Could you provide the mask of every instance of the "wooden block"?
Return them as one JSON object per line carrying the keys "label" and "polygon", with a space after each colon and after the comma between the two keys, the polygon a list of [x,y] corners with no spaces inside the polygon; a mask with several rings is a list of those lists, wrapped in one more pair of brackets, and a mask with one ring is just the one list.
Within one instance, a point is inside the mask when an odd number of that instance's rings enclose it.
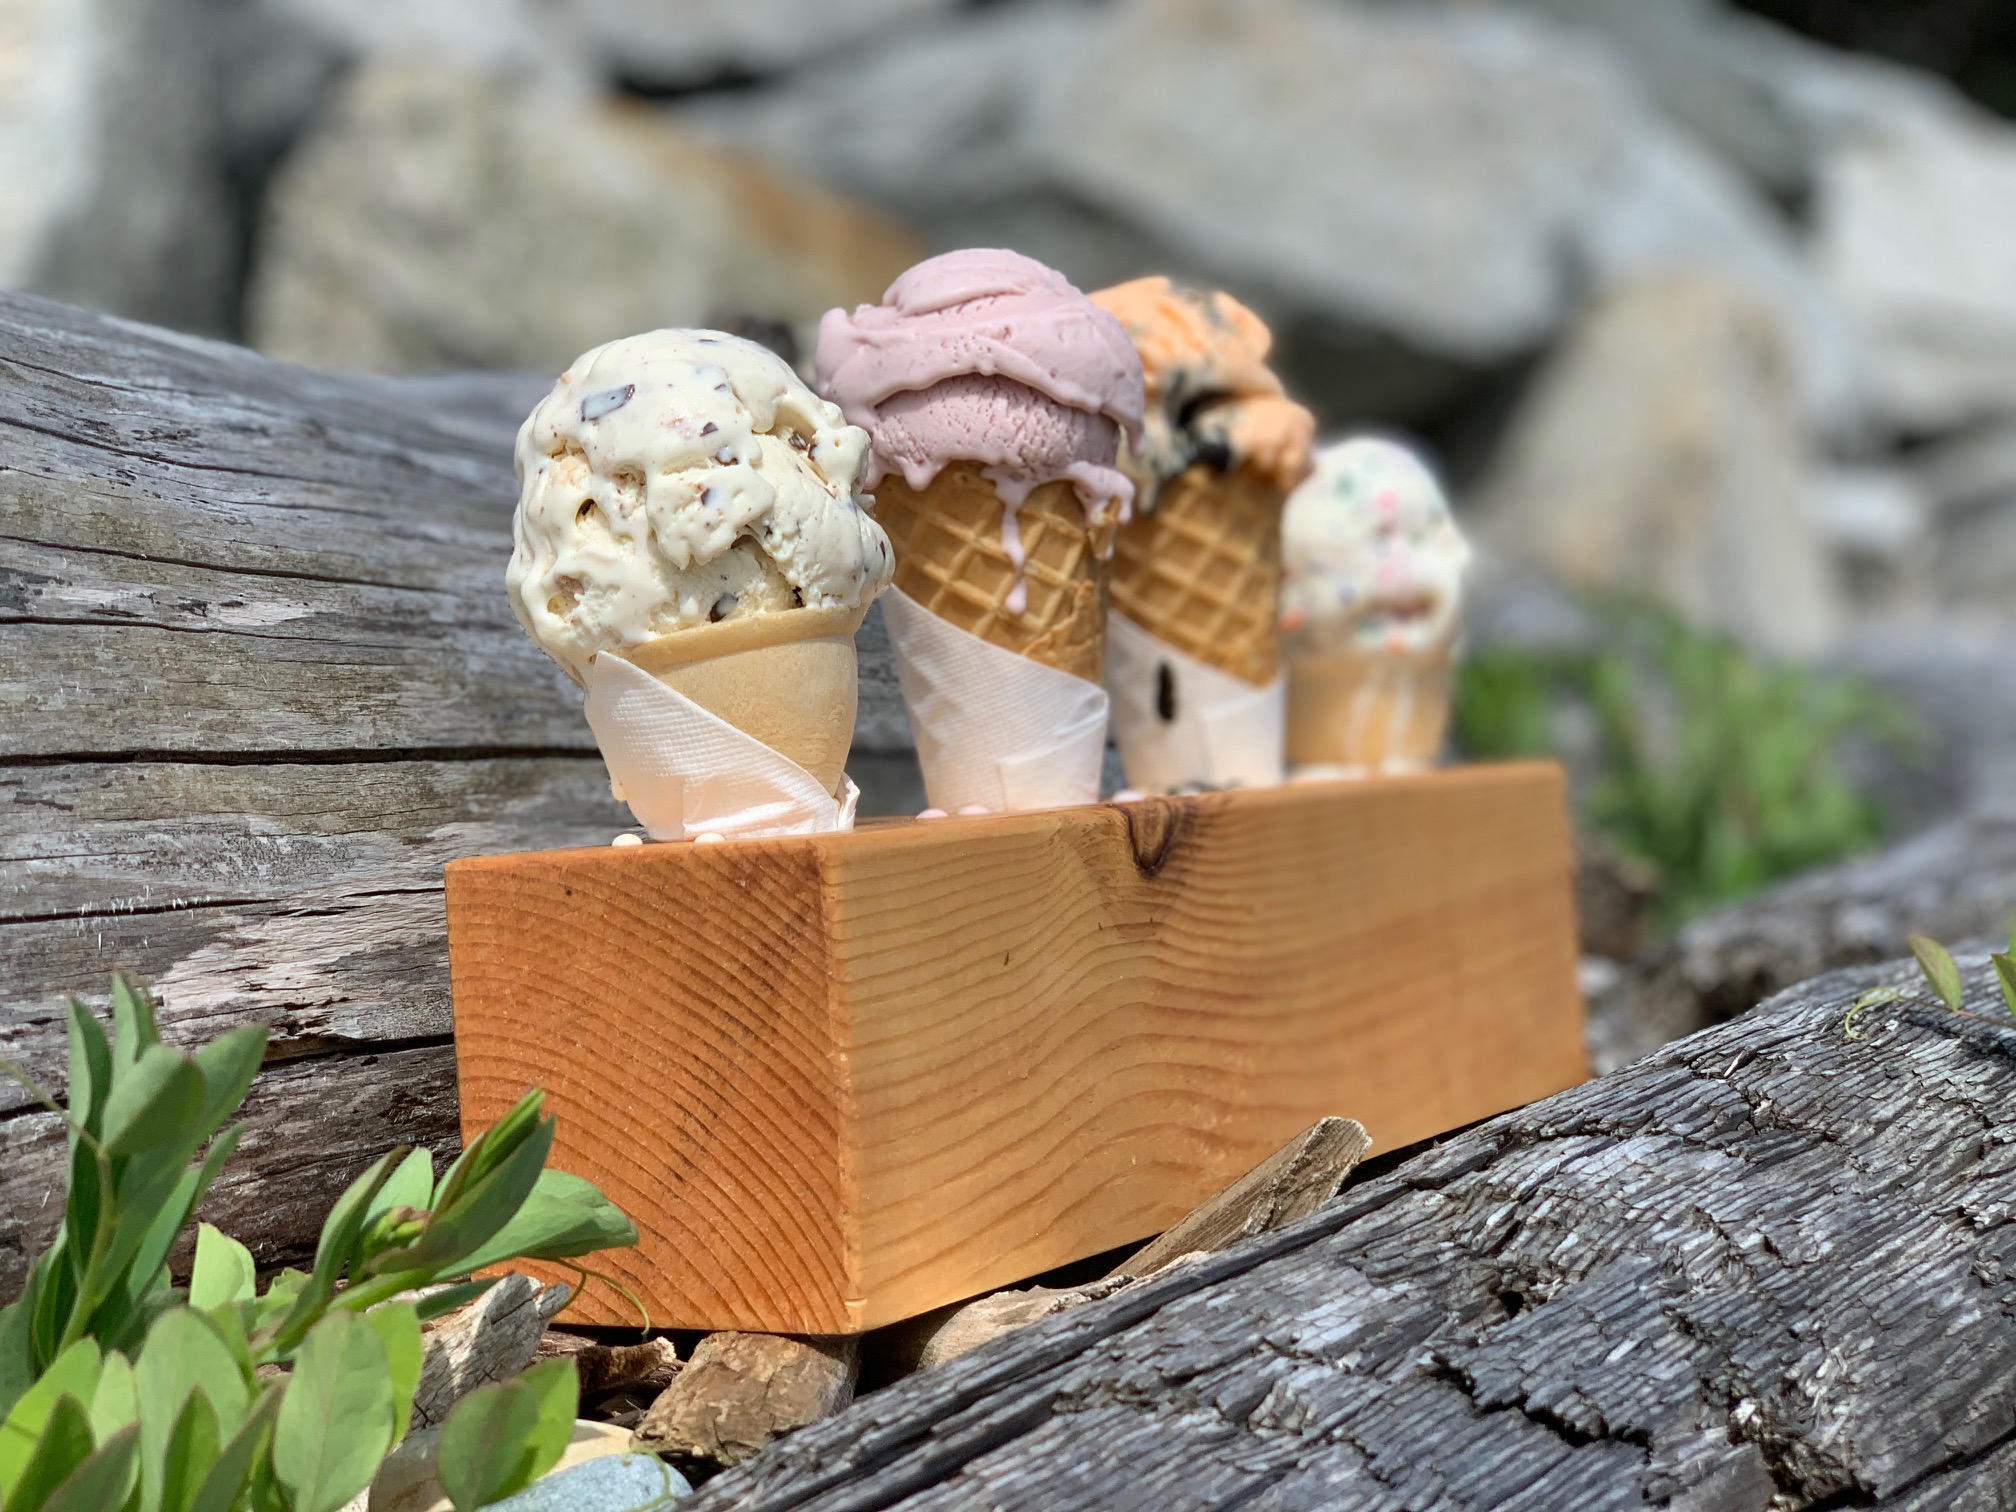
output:
{"label": "wooden block", "polygon": [[[831,1334],[871,1329],[1160,1232],[1317,1118],[1347,1109],[1383,1149],[1399,1146],[1570,1086],[1587,1075],[1577,991],[1569,834],[1557,769],[1511,764],[1357,783],[1311,784],[1040,813],[887,824],[803,839],[562,851],[461,860],[446,868],[451,961],[464,1132],[483,1128],[535,1083],[560,1117],[554,1163],[598,1182],[639,1224],[640,1247],[597,1260],[642,1294],[659,1326]],[[605,1288],[592,1287],[575,1314],[584,1322],[634,1322]]]}

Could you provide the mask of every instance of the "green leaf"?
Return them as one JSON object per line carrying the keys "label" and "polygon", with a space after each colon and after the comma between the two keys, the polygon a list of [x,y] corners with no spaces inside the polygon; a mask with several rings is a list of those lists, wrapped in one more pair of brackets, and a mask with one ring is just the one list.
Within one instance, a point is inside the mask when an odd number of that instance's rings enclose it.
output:
{"label": "green leaf", "polygon": [[1959,970],[1949,952],[1940,944],[1926,937],[1913,935],[1907,938],[1907,943],[1932,991],[1948,1009],[1959,1009],[1963,998],[1963,985]]}
{"label": "green leaf", "polygon": [[517,1379],[518,1386],[532,1393],[538,1405],[538,1425],[528,1440],[532,1466],[526,1484],[542,1476],[557,1464],[572,1438],[579,1410],[579,1378],[574,1360],[556,1359],[529,1366]]}
{"label": "green leaf", "polygon": [[[20,1298],[0,1308],[0,1418],[10,1412],[35,1379],[35,1356],[33,1340],[34,1306],[39,1289],[37,1274],[32,1272],[29,1284]],[[35,1271],[46,1269],[47,1252]]]}
{"label": "green leaf", "polygon": [[1991,954],[1997,982],[2007,1010],[2012,1019],[2016,1019],[2016,959],[2008,953]]}
{"label": "green leaf", "polygon": [[215,1323],[203,1313],[180,1306],[162,1316],[150,1331],[134,1368],[141,1426],[143,1506],[159,1506],[170,1443],[187,1401],[198,1390],[207,1397],[221,1433],[233,1432],[243,1420],[250,1401],[250,1387]]}
{"label": "green leaf", "polygon": [[480,1181],[513,1154],[539,1128],[545,1093],[535,1087],[526,1093],[517,1104],[467,1146],[440,1182],[430,1206],[439,1210],[454,1204],[466,1188]]}
{"label": "green leaf", "polygon": [[327,1214],[318,1242],[313,1272],[280,1326],[278,1342],[284,1350],[312,1327],[351,1263],[370,1204],[389,1177],[399,1152],[393,1151],[381,1158],[353,1181]]}
{"label": "green leaf", "polygon": [[116,1277],[123,1271],[125,1284],[116,1288],[91,1318],[92,1331],[110,1346],[125,1348],[137,1342],[151,1325],[160,1308],[146,1305],[149,1295],[165,1283],[164,1267],[173,1243],[237,1147],[239,1132],[235,1127],[213,1140],[200,1165],[177,1173],[169,1186],[155,1197],[152,1211],[138,1202],[120,1218],[107,1262]]}
{"label": "green leaf", "polygon": [[135,1375],[132,1367],[124,1355],[115,1351],[104,1356],[96,1388],[90,1401],[90,1416],[94,1440],[102,1445],[117,1433],[138,1422],[138,1403]]}
{"label": "green leaf", "polygon": [[424,1347],[417,1311],[411,1303],[389,1302],[372,1309],[363,1315],[365,1322],[373,1328],[385,1350],[392,1393],[391,1417],[394,1447],[403,1440],[410,1425],[413,1397],[418,1384],[424,1357]]}
{"label": "green leaf", "polygon": [[206,1096],[204,1077],[190,1056],[157,1043],[142,1051],[137,1061],[116,1077],[106,1102],[103,1139],[113,1157],[135,1154],[152,1146],[176,1146],[200,1123]]}
{"label": "green leaf", "polygon": [[166,1447],[158,1484],[158,1501],[148,1496],[144,1502],[151,1512],[186,1512],[216,1461],[222,1443],[218,1416],[202,1389],[192,1392],[173,1425]]}
{"label": "green leaf", "polygon": [[7,1493],[3,1512],[38,1512],[57,1487],[82,1465],[94,1450],[87,1411],[75,1396],[65,1394],[55,1397],[35,1445]]}
{"label": "green leaf", "polygon": [[223,1446],[215,1462],[190,1503],[188,1512],[234,1512],[241,1494],[262,1464],[285,1388],[281,1381],[269,1382],[236,1433]]}
{"label": "green leaf", "polygon": [[68,1396],[81,1403],[92,1401],[100,1374],[101,1356],[97,1343],[87,1338],[80,1340],[63,1353],[17,1401],[0,1427],[0,1498],[10,1494],[33,1457],[57,1403]]}
{"label": "green leaf", "polygon": [[475,1180],[458,1186],[445,1203],[436,1206],[417,1242],[407,1250],[388,1251],[373,1261],[374,1270],[430,1269],[439,1274],[465,1274],[472,1268],[464,1258],[481,1251],[514,1217],[535,1188],[554,1137],[554,1120],[546,1119],[524,1137],[510,1153]]}
{"label": "green leaf", "polygon": [[480,1297],[497,1283],[495,1277],[443,1287],[427,1294],[416,1303],[416,1312],[420,1321],[427,1322],[455,1311]]}
{"label": "green leaf", "polygon": [[193,1058],[205,1082],[205,1100],[200,1126],[202,1139],[210,1138],[239,1109],[264,1058],[268,1033],[263,1027],[249,1026],[235,1029],[198,1049]]}
{"label": "green leaf", "polygon": [[95,1137],[102,1129],[102,1113],[112,1078],[112,1052],[102,1028],[81,1002],[73,998],[68,1004],[68,1043],[69,1053],[68,1110],[73,1122],[82,1126]]}
{"label": "green leaf", "polygon": [[458,1270],[479,1270],[513,1259],[567,1259],[603,1250],[635,1246],[638,1236],[633,1223],[592,1182],[559,1170],[543,1170],[527,1200],[490,1242],[458,1262]]}
{"label": "green leaf", "polygon": [[250,1300],[256,1295],[256,1267],[249,1249],[205,1222],[199,1228],[189,1286],[189,1305],[204,1311],[224,1305]]}
{"label": "green leaf", "polygon": [[413,1148],[398,1164],[368,1206],[366,1216],[367,1223],[395,1207],[406,1207],[424,1211],[429,1207],[433,1186],[432,1156],[425,1148]]}
{"label": "green leaf", "polygon": [[292,1497],[294,1512],[333,1512],[366,1486],[392,1444],[393,1393],[388,1356],[375,1328],[354,1313],[334,1312],[322,1318],[302,1342],[275,1426],[273,1469]]}
{"label": "green leaf", "polygon": [[578,1380],[571,1360],[553,1360],[533,1367],[514,1380],[479,1387],[457,1403],[444,1423],[438,1445],[437,1478],[457,1512],[471,1512],[518,1492],[556,1463],[571,1436],[578,1403]]}
{"label": "green leaf", "polygon": [[41,1512],[121,1512],[134,1492],[138,1476],[139,1436],[137,1426],[128,1426],[107,1439],[58,1485],[41,1507]]}
{"label": "green leaf", "polygon": [[146,1049],[159,1044],[160,1038],[151,998],[138,983],[123,975],[114,975],[112,987],[112,1003],[114,1019],[113,1054],[115,1068],[122,1070],[136,1062]]}
{"label": "green leaf", "polygon": [[254,1309],[254,1329],[264,1329],[292,1310],[309,1283],[310,1277],[304,1272],[291,1267],[282,1270],[269,1282],[267,1290],[258,1300]]}

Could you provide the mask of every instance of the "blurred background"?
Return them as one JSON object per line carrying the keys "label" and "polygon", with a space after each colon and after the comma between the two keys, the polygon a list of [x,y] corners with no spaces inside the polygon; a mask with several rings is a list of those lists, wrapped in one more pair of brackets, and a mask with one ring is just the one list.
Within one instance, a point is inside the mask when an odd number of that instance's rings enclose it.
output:
{"label": "blurred background", "polygon": [[1010,245],[1059,266],[1085,289],[1155,270],[1232,290],[1275,326],[1280,367],[1330,433],[1372,427],[1412,438],[1441,466],[1481,553],[1457,737],[1472,756],[1551,752],[1570,762],[1583,830],[1586,973],[1611,1061],[1820,966],[1895,952],[1904,930],[1994,927],[2015,903],[2016,633],[2016,249],[2016,6],[1993,0],[835,0],[0,0],[0,283],[338,370],[526,372],[528,404],[558,367],[595,342],[654,326],[754,320],[804,333],[826,307],[872,299],[918,255],[965,244]]}

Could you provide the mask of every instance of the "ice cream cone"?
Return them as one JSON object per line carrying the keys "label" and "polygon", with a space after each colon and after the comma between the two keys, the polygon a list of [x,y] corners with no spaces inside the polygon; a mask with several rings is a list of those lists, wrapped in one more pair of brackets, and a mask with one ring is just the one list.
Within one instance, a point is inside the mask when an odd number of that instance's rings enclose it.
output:
{"label": "ice cream cone", "polygon": [[1418,653],[1402,654],[1387,649],[1310,652],[1288,662],[1288,759],[1292,767],[1337,767],[1377,772],[1430,766],[1439,755],[1447,723],[1454,648],[1446,643]]}
{"label": "ice cream cone", "polygon": [[1111,564],[1109,592],[1112,606],[1159,640],[1256,687],[1269,685],[1277,674],[1282,489],[1277,482],[1245,467],[1226,473],[1199,462],[1162,485],[1152,512],[1139,513],[1118,531]]}
{"label": "ice cream cone", "polygon": [[614,652],[717,717],[805,768],[828,793],[838,791],[854,730],[857,701],[857,664],[853,637],[867,611],[865,606],[791,610],[741,617],[666,635]]}
{"label": "ice cream cone", "polygon": [[[895,587],[942,619],[994,645],[1097,684],[1100,680],[1105,639],[1103,585],[1114,510],[1100,511],[1088,525],[1086,509],[1069,481],[1038,485],[1013,512],[1012,528],[1003,529],[1008,510],[995,485],[976,464],[949,464],[922,490],[912,489],[899,473],[887,476],[876,486],[876,517],[889,538],[895,555]],[[1023,557],[1018,567],[1009,545],[1018,539]]]}

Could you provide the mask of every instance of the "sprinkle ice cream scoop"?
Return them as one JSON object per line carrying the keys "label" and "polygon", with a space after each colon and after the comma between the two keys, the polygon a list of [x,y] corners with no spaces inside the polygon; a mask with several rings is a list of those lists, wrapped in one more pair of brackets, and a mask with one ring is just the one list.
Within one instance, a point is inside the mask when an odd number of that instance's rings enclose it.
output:
{"label": "sprinkle ice cream scoop", "polygon": [[1284,514],[1283,632],[1298,644],[1325,651],[1356,649],[1419,654],[1453,640],[1459,623],[1461,587],[1472,553],[1454,520],[1440,486],[1424,464],[1407,449],[1383,440],[1363,438],[1332,445],[1317,453],[1314,473],[1291,495]]}
{"label": "sprinkle ice cream scoop", "polygon": [[866,508],[867,436],[811,391],[779,357],[753,342],[712,330],[663,330],[608,343],[577,358],[527,420],[517,438],[516,463],[521,489],[506,587],[523,628],[579,683],[597,652],[627,649],[694,627],[791,610],[864,607],[888,584],[893,565],[889,542]]}

